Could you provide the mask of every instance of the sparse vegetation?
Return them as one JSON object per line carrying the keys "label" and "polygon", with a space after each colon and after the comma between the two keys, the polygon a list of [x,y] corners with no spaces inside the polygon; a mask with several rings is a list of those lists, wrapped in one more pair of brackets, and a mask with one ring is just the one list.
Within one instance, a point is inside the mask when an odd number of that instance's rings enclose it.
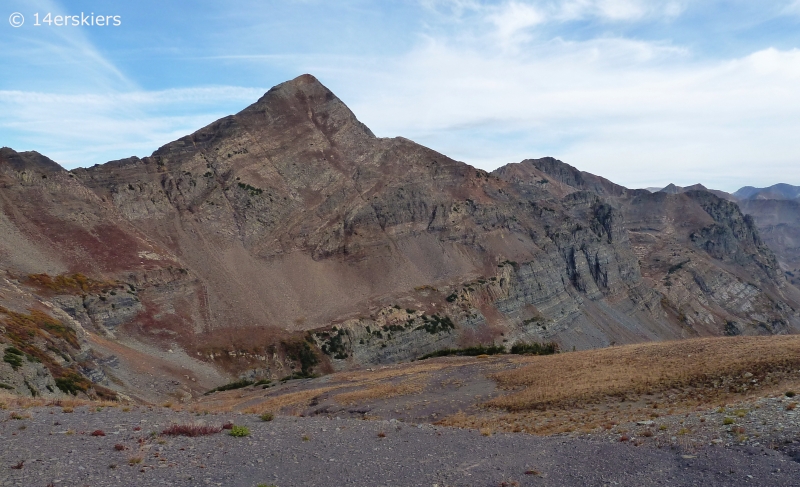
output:
{"label": "sparse vegetation", "polygon": [[215,392],[219,392],[237,389],[246,387],[254,384],[256,382],[245,379],[241,379],[241,380],[224,385],[210,390],[205,393],[205,395],[209,395]]}
{"label": "sparse vegetation", "polygon": [[511,347],[511,354],[538,355],[551,355],[559,352],[559,347],[557,343],[553,342],[542,343],[534,342],[528,343],[522,342],[518,342]]}
{"label": "sparse vegetation", "polygon": [[417,360],[424,360],[430,358],[448,356],[469,356],[490,355],[505,354],[506,352],[505,348],[501,346],[490,345],[490,346],[479,345],[458,349],[448,348],[425,354]]}
{"label": "sparse vegetation", "polygon": [[237,437],[245,437],[250,435],[249,429],[245,426],[238,425],[234,425],[229,432],[230,436]]}
{"label": "sparse vegetation", "polygon": [[307,341],[298,341],[294,342],[282,342],[283,346],[286,351],[287,357],[299,363],[301,367],[300,375],[303,377],[311,377],[313,374],[313,367],[319,363],[319,360],[316,354]]}
{"label": "sparse vegetation", "polygon": [[238,187],[247,191],[250,195],[251,196],[255,196],[259,195],[263,193],[263,189],[251,186],[251,185],[239,182],[238,184],[237,182]]}
{"label": "sparse vegetation", "polygon": [[[560,405],[580,404],[599,400],[604,397],[651,393],[672,389],[702,388],[712,394],[737,393],[750,385],[750,379],[742,376],[749,371],[754,377],[762,377],[769,371],[773,376],[800,368],[800,337],[733,337],[722,339],[705,339],[668,343],[651,343],[542,357],[531,357],[528,367],[499,373],[494,376],[502,388],[525,388],[521,391],[491,400],[489,405],[513,411],[538,409]],[[698,357],[698,361],[686,360],[687,356]]]}
{"label": "sparse vegetation", "polygon": [[5,349],[3,361],[10,364],[15,371],[22,366],[22,361],[23,353],[15,347],[9,347]]}
{"label": "sparse vegetation", "polygon": [[85,392],[88,387],[88,381],[84,378],[75,373],[70,371],[70,372],[61,377],[55,379],[56,386],[63,392],[68,394],[77,395],[78,392]]}
{"label": "sparse vegetation", "polygon": [[339,388],[341,386],[332,386],[315,389],[304,390],[285,394],[268,398],[258,406],[258,411],[279,411],[285,407],[298,405],[307,403],[313,399],[331,390]]}
{"label": "sparse vegetation", "polygon": [[161,434],[165,436],[182,436],[193,437],[210,435],[218,433],[222,431],[222,427],[200,424],[174,424],[162,430]]}
{"label": "sparse vegetation", "polygon": [[673,265],[668,269],[668,274],[672,274],[676,272],[682,268],[688,263],[690,262],[690,260],[686,260],[686,261]]}
{"label": "sparse vegetation", "polygon": [[421,392],[424,388],[427,377],[423,376],[399,383],[382,383],[369,386],[365,388],[339,394],[333,397],[334,400],[342,404],[354,404],[373,399],[383,399],[387,398],[413,394]]}
{"label": "sparse vegetation", "polygon": [[332,356],[336,359],[342,360],[347,358],[348,356],[346,347],[344,343],[344,339],[348,333],[343,329],[338,329],[332,334],[325,332],[320,334],[320,336],[324,342],[321,349],[326,355]]}
{"label": "sparse vegetation", "polygon": [[[438,424],[478,429],[486,426],[505,431],[523,431],[536,434],[549,434],[581,430],[590,431],[601,425],[640,421],[642,417],[656,418],[683,412],[689,413],[701,407],[712,408],[720,415],[716,423],[721,427],[726,416],[725,428],[735,427],[739,417],[750,417],[750,408],[717,407],[721,404],[731,404],[754,394],[785,394],[787,384],[794,384],[800,363],[800,337],[790,336],[770,337],[736,337],[696,339],[673,342],[640,344],[548,356],[531,356],[511,359],[517,366],[491,376],[506,393],[481,404],[485,408],[470,414],[458,413],[440,420]],[[673,431],[672,424],[652,425],[653,432]],[[688,423],[674,428],[674,436],[682,428],[691,428]],[[458,363],[438,362],[442,365],[458,367]]]}
{"label": "sparse vegetation", "polygon": [[425,315],[422,316],[423,324],[417,327],[416,330],[424,330],[431,334],[437,334],[443,332],[448,332],[456,327],[448,316],[440,317],[437,313],[431,316]]}
{"label": "sparse vegetation", "polygon": [[[0,305],[0,315],[5,315],[2,321],[5,329],[5,336],[11,340],[12,346],[5,349],[4,361],[6,357],[14,364],[22,365],[22,358],[26,357],[28,361],[42,363],[55,378],[56,386],[64,392],[75,395],[80,392],[93,394],[102,399],[116,399],[116,393],[99,385],[94,385],[77,371],[77,365],[62,365],[71,361],[69,354],[71,350],[80,350],[76,331],[46,313],[32,308],[29,314],[14,312]],[[60,355],[64,362],[57,362],[50,352]],[[33,395],[36,391],[29,386]]]}
{"label": "sparse vegetation", "polygon": [[41,288],[49,290],[58,294],[71,294],[75,295],[86,294],[98,294],[120,286],[120,283],[109,281],[99,281],[78,273],[70,275],[65,275],[51,276],[47,274],[31,274],[27,276],[31,283]]}

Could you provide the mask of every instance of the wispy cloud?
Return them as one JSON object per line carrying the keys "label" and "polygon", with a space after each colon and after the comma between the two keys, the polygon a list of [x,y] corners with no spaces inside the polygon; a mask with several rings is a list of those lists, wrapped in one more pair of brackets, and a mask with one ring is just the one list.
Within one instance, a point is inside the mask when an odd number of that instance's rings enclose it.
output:
{"label": "wispy cloud", "polygon": [[[14,44],[6,46],[4,55],[18,59],[28,63],[44,65],[51,75],[59,76],[59,66],[73,73],[79,73],[79,79],[84,89],[91,87],[98,89],[129,90],[136,89],[137,85],[127,76],[90,41],[83,28],[70,28],[32,27],[33,19],[29,18],[25,27],[13,38]],[[33,0],[22,2],[17,0],[9,3],[30,15],[31,12],[51,13],[57,15],[72,13],[54,0]]]}
{"label": "wispy cloud", "polygon": [[786,4],[782,10],[782,13],[787,14],[800,14],[800,0],[793,0]]}
{"label": "wispy cloud", "polygon": [[[497,54],[496,49],[461,45],[450,39],[427,39],[424,45],[384,68],[381,73],[350,72],[346,67],[313,66],[341,87],[357,76],[367,88],[345,93],[356,113],[380,135],[406,135],[456,158],[489,169],[524,158],[553,155],[586,169],[632,186],[702,182],[733,190],[746,178],[771,181],[800,179],[796,155],[800,153],[800,144],[792,134],[800,131],[800,93],[795,89],[800,79],[800,50],[765,49],[740,58],[712,62],[696,60],[686,48],[620,38],[605,38],[570,42],[558,39],[530,44],[519,52]],[[753,165],[760,160],[771,160],[770,165]]]}
{"label": "wispy cloud", "polygon": [[7,134],[13,134],[22,146],[13,147],[18,150],[38,150],[68,168],[89,165],[132,155],[145,156],[160,146],[196,130],[217,119],[241,109],[258,99],[265,89],[220,86],[152,91],[137,91],[121,93],[91,94],[61,94],[15,91],[0,91],[0,128]]}

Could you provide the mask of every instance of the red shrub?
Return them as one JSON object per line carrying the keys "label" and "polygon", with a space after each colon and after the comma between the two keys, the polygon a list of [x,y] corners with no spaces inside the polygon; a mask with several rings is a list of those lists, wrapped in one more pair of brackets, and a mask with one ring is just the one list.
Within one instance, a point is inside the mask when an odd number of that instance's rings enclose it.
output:
{"label": "red shrub", "polygon": [[98,430],[93,431],[91,434],[91,436],[106,436],[104,432],[104,431],[98,429]]}

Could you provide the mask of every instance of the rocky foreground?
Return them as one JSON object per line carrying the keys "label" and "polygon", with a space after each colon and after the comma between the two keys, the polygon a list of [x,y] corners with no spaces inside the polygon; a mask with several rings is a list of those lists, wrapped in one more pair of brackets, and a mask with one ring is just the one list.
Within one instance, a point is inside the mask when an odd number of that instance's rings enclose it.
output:
{"label": "rocky foreground", "polygon": [[[773,449],[767,444],[745,446],[718,444],[688,448],[684,445],[641,446],[612,439],[562,436],[540,437],[523,434],[496,434],[484,436],[479,431],[404,423],[394,420],[367,421],[341,418],[280,416],[267,422],[254,415],[180,413],[167,408],[82,406],[75,409],[52,406],[3,411],[0,429],[0,486],[31,486],[218,485],[223,486],[446,486],[727,485],[800,485],[800,463],[793,461],[790,450]],[[196,437],[163,435],[163,430],[174,424],[220,426],[227,422],[236,424],[233,429]],[[248,436],[231,436],[241,425],[248,429]]]}

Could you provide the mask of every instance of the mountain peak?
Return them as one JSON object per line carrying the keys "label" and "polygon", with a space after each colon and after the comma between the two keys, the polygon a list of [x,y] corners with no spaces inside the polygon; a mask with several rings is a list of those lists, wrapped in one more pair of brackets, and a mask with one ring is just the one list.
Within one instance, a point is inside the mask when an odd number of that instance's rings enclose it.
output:
{"label": "mountain peak", "polygon": [[274,86],[257,101],[236,114],[225,117],[191,134],[158,149],[152,156],[163,156],[172,154],[193,152],[199,149],[208,148],[208,144],[237,138],[246,132],[256,139],[296,141],[296,137],[302,134],[309,136],[313,133],[320,133],[332,143],[347,143],[356,139],[371,138],[375,137],[369,128],[358,120],[351,110],[313,75],[304,74],[293,79]]}

